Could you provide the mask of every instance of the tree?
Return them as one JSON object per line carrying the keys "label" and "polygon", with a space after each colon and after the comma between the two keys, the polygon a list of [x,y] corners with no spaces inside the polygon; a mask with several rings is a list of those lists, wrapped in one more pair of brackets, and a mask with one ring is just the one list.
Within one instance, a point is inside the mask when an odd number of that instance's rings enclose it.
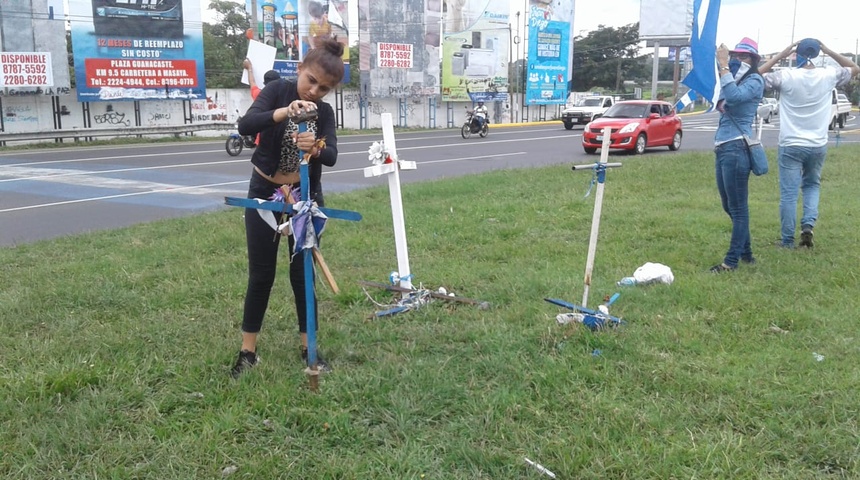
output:
{"label": "tree", "polygon": [[233,88],[242,86],[241,79],[242,63],[246,55],[248,44],[246,32],[250,27],[250,17],[246,11],[244,4],[236,3],[231,0],[212,0],[208,8],[216,12],[216,23],[212,25],[203,22],[204,59],[206,70],[206,80],[207,88]]}
{"label": "tree", "polygon": [[360,88],[360,70],[359,65],[360,51],[357,43],[349,47],[350,76],[342,82],[342,87],[357,90]]}
{"label": "tree", "polygon": [[608,89],[618,92],[623,92],[623,80],[634,77],[643,58],[639,53],[639,22],[616,28],[600,25],[597,30],[590,32],[584,37],[580,36],[574,37],[573,67],[572,81],[574,90],[584,91],[597,87]]}

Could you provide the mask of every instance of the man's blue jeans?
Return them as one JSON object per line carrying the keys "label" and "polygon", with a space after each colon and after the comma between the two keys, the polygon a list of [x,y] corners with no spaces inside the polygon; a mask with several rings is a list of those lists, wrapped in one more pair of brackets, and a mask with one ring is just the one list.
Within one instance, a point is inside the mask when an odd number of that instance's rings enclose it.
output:
{"label": "man's blue jeans", "polygon": [[723,262],[728,266],[733,268],[737,266],[741,258],[748,260],[752,258],[751,241],[749,222],[748,193],[748,183],[751,170],[749,154],[743,140],[739,139],[718,145],[715,149],[716,156],[715,165],[717,187],[720,195],[723,209],[730,217],[732,221],[732,231],[730,245]]}
{"label": "man's blue jeans", "polygon": [[825,161],[827,147],[779,146],[778,151],[780,198],[781,241],[784,246],[793,246],[796,226],[796,216],[798,196],[801,191],[803,198],[802,208],[801,225],[808,225],[814,227],[818,216],[821,171]]}

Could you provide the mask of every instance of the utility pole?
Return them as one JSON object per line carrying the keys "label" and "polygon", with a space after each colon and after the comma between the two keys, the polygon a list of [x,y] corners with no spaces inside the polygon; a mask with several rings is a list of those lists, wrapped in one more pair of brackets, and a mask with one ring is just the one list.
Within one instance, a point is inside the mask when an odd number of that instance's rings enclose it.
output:
{"label": "utility pole", "polygon": [[259,40],[258,31],[257,32],[258,27],[257,6],[257,0],[251,0],[251,28],[254,35],[254,40]]}
{"label": "utility pole", "polygon": [[520,111],[519,107],[520,103],[520,92],[521,88],[519,80],[520,72],[520,50],[519,45],[521,42],[519,34],[520,20],[519,21],[521,11],[517,11],[516,14],[517,21],[516,28],[516,35],[514,38],[514,43],[516,46],[515,76],[516,95],[513,106],[513,110],[515,113],[514,123],[518,122]]}
{"label": "utility pole", "polygon": [[658,76],[659,66],[659,49],[660,47],[659,40],[655,40],[654,43],[653,64],[652,67],[652,78],[651,99],[652,101],[657,99]]}
{"label": "utility pole", "polygon": [[[797,0],[795,0],[794,3],[794,8],[792,25],[791,42],[789,43],[793,44],[794,42],[795,34],[795,30],[797,11]],[[789,67],[793,66],[791,65],[792,61],[790,55],[788,61],[789,63]]]}

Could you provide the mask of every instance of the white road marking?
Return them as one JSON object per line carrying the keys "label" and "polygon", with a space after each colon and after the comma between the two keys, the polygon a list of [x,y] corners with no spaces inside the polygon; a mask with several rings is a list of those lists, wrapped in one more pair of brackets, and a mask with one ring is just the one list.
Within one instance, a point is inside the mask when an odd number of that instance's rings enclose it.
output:
{"label": "white road marking", "polygon": [[220,186],[232,185],[246,183],[246,180],[241,182],[227,182],[204,185],[183,187],[178,186],[160,190],[154,190],[102,196],[39,204],[4,209],[0,210],[0,213],[10,212],[65,205],[122,198],[160,193],[181,193],[180,191],[185,190],[202,189]]}
{"label": "white road marking", "polygon": [[[199,155],[217,153],[227,153],[222,149],[213,150],[182,152],[165,152],[146,154],[139,153],[130,155],[115,155],[99,157],[87,157],[31,162],[14,163],[0,166],[5,167],[49,165],[67,163],[80,163],[153,157]],[[433,145],[406,147],[398,147],[398,150],[416,150],[442,148],[455,146],[460,147],[478,147],[482,145],[515,142],[541,141],[554,138],[577,138],[582,134],[567,134],[526,138],[513,138],[497,139],[487,138],[470,142],[455,137],[449,133],[442,137],[438,137],[450,140],[454,138],[455,141],[437,145]],[[339,156],[350,155],[367,155],[367,141],[346,142],[338,140],[338,148],[347,145],[362,145],[362,149],[353,151],[339,151]],[[236,163],[245,163],[250,161],[250,156],[245,158],[203,163],[199,165],[220,165]],[[34,153],[27,151],[5,154],[0,154],[0,159],[20,153]],[[435,137],[417,137],[413,139],[407,138],[403,140],[424,140]],[[527,133],[534,133],[536,130],[528,130]],[[187,164],[192,167],[195,164]]]}
{"label": "white road marking", "polygon": [[[169,193],[178,193],[199,195],[206,194],[216,194],[225,190],[212,187],[220,187],[247,184],[247,180],[200,185],[185,186],[130,180],[107,178],[100,178],[96,175],[104,172],[84,172],[60,170],[58,174],[52,175],[32,176],[32,172],[44,172],[44,169],[31,169],[16,167],[10,170],[4,167],[4,174],[16,172],[23,176],[17,180],[33,179],[79,185],[88,187],[124,189],[133,188],[148,188],[148,190],[120,194],[108,195],[1,209],[0,213],[12,212],[40,208],[139,196],[152,194]],[[513,152],[502,154],[452,158],[419,162],[421,165],[497,158],[508,156],[526,155],[528,152]],[[326,175],[363,171],[364,167],[352,169],[331,170],[322,173]],[[173,167],[149,167],[137,169],[124,169],[120,171],[147,170]],[[71,176],[75,177],[74,181],[69,181]]]}

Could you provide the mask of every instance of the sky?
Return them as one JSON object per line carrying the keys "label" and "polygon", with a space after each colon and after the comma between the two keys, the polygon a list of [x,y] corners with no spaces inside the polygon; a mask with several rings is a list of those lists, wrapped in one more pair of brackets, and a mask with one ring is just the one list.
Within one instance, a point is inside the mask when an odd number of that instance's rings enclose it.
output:
{"label": "sky", "polygon": [[[841,53],[856,52],[857,41],[860,36],[860,3],[855,0],[796,0],[797,9],[795,18],[795,0],[722,0],[717,36],[717,42],[733,47],[745,36],[758,41],[760,52],[766,54],[779,52],[792,43],[792,25],[794,24],[794,41],[809,37],[817,38],[831,49]],[[592,31],[602,24],[615,27],[637,22],[639,18],[640,0],[575,0],[574,36],[583,30]]]}
{"label": "sky", "polygon": [[[724,43],[731,48],[746,36],[758,41],[760,53],[778,53],[792,42],[808,37],[816,38],[835,51],[842,53],[857,52],[858,39],[860,39],[860,3],[856,0],[722,0],[717,39],[717,43]],[[601,25],[615,28],[639,21],[640,0],[575,0],[575,11],[573,35],[578,36],[597,29]],[[525,12],[528,0],[511,0],[511,21],[516,22],[515,11]],[[200,0],[204,23],[212,20],[206,13],[210,0]],[[351,24],[357,17],[357,0],[350,0],[350,14]],[[525,15],[520,15],[520,22],[524,21]],[[353,25],[350,31],[358,31]]]}

